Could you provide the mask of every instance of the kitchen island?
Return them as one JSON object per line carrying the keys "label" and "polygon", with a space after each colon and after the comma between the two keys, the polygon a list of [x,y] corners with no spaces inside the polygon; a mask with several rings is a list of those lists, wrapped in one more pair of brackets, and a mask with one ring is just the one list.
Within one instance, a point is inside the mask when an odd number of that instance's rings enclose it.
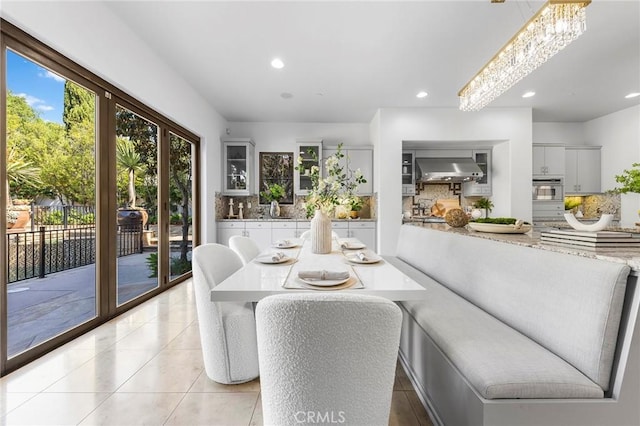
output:
{"label": "kitchen island", "polygon": [[[511,244],[568,254],[626,264],[630,266],[632,270],[632,275],[640,275],[640,248],[633,248],[623,247],[619,248],[589,249],[576,246],[562,246],[546,244],[540,240],[540,234],[541,230],[547,230],[553,228],[534,228],[533,230],[523,234],[505,234],[481,232],[471,230],[466,227],[458,228],[454,228],[446,224],[436,223],[430,223],[410,222],[409,225],[423,227],[438,230],[444,232],[455,233],[475,238],[480,238],[503,242]],[[636,232],[636,230],[620,229],[615,229],[627,232]]]}

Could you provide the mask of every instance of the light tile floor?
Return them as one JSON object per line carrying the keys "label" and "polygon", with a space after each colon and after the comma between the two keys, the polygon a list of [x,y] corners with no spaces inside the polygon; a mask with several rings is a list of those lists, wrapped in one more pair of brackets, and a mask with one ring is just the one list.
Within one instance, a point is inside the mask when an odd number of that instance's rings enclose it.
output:
{"label": "light tile floor", "polygon": [[[194,297],[191,282],[187,281],[181,284],[5,377],[0,380],[0,425],[225,425],[262,425],[259,380],[240,385],[221,385],[209,380],[203,369]],[[398,365],[395,383],[389,425],[407,426],[432,424],[403,369]]]}

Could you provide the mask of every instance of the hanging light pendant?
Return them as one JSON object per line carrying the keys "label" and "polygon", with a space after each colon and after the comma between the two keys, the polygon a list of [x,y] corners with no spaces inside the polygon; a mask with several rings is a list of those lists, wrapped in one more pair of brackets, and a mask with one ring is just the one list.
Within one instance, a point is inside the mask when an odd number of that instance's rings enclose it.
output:
{"label": "hanging light pendant", "polygon": [[549,0],[498,52],[459,92],[460,102],[460,110],[467,111],[475,111],[480,110],[577,38],[586,30],[586,18],[585,7],[589,5],[592,0]]}

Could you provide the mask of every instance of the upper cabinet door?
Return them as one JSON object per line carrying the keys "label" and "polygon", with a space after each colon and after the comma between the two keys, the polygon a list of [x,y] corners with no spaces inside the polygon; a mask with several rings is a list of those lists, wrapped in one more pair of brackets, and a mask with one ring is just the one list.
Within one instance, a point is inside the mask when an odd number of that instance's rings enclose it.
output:
{"label": "upper cabinet door", "polygon": [[532,171],[533,175],[565,175],[565,150],[564,146],[534,145],[532,153]]}
{"label": "upper cabinet door", "polygon": [[349,149],[348,153],[349,163],[349,168],[354,172],[359,168],[367,182],[359,186],[357,193],[359,195],[373,195],[373,149],[368,148],[366,149]]}
{"label": "upper cabinet door", "polygon": [[[349,169],[354,172],[359,168],[367,182],[366,184],[361,184],[358,188],[357,195],[373,195],[373,147],[347,147],[343,146],[342,149],[344,156],[341,163],[342,166]],[[329,156],[334,155],[338,149],[328,148],[323,150],[323,157],[325,161]]]}
{"label": "upper cabinet door", "polygon": [[254,171],[254,143],[249,139],[241,139],[227,139],[223,140],[223,162],[222,167],[223,175],[222,184],[223,182],[222,195],[228,195],[248,196],[253,194],[253,183],[255,179],[253,175]]}
{"label": "upper cabinet door", "polygon": [[566,148],[566,159],[565,194],[592,194],[601,192],[601,154],[600,147],[578,148]]}
{"label": "upper cabinet door", "polygon": [[320,167],[320,174],[322,177],[323,163],[323,159],[322,140],[314,140],[310,141],[297,141],[296,165],[298,160],[298,156],[302,158],[302,164],[298,164],[298,169],[294,171],[294,191],[296,195],[307,195],[312,186],[311,178],[310,175],[311,167],[316,166]]}

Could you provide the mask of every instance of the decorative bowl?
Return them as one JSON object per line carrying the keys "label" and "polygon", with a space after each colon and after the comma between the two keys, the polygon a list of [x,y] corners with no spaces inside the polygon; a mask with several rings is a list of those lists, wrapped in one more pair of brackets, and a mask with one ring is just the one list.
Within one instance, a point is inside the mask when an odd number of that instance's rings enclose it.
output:
{"label": "decorative bowl", "polygon": [[613,214],[603,214],[598,221],[599,222],[589,224],[583,223],[576,219],[573,213],[565,213],[564,215],[565,219],[572,228],[579,231],[589,231],[594,232],[603,230],[610,225],[613,219]]}

